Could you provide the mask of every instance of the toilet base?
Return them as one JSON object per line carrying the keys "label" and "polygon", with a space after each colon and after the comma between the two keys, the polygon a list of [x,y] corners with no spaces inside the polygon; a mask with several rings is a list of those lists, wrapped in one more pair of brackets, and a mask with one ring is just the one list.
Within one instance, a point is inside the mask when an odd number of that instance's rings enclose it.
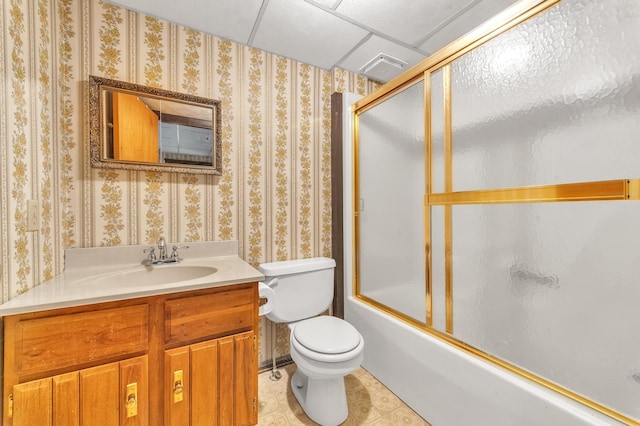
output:
{"label": "toilet base", "polygon": [[292,378],[291,383],[293,393],[307,415],[310,419],[323,426],[336,426],[345,421],[348,415],[348,410],[343,376],[324,379],[311,379],[304,374],[298,368]]}

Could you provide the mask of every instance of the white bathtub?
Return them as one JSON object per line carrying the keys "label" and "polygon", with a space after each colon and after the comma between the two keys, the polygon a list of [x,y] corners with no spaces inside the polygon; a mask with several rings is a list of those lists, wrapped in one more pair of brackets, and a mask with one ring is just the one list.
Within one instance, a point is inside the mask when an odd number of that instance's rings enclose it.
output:
{"label": "white bathtub", "polygon": [[350,106],[360,97],[346,92],[343,96],[344,126],[344,187],[345,318],[357,328],[365,339],[365,352],[363,366],[381,382],[424,418],[434,426],[501,425],[567,425],[621,425],[618,421],[538,384],[464,352],[355,299],[352,295],[352,247],[352,156],[350,140],[352,132]]}
{"label": "white bathtub", "polygon": [[435,426],[464,425],[545,425],[621,425],[617,421],[546,388],[459,350],[454,347],[397,320],[349,296],[345,301],[345,318],[359,330],[365,340],[365,351],[363,367],[425,419]]}

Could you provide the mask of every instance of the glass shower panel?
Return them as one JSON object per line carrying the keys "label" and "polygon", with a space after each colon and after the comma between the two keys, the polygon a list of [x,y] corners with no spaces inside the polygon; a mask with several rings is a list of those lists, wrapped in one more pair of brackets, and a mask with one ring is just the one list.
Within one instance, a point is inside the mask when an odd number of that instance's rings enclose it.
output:
{"label": "glass shower panel", "polygon": [[426,292],[424,234],[424,210],[423,203],[425,190],[424,119],[423,80],[409,87],[358,116],[358,143],[359,227],[359,264],[358,279],[360,294],[401,313],[422,323],[426,323]]}
{"label": "glass shower panel", "polygon": [[640,229],[637,225],[639,202],[582,202],[574,203],[467,205],[453,207],[453,293],[454,337],[464,342],[633,418],[640,418],[640,328],[637,321],[640,296]]}
{"label": "glass shower panel", "polygon": [[640,133],[640,81],[640,2],[625,0],[596,1],[588,0],[564,0],[553,7],[472,51],[452,63],[453,177],[453,190],[457,191],[607,180],[639,177],[640,145],[637,138]]}
{"label": "glass shower panel", "polygon": [[431,161],[431,193],[441,193],[445,191],[444,142],[444,88],[443,71],[439,70],[431,74],[431,142],[432,146]]}

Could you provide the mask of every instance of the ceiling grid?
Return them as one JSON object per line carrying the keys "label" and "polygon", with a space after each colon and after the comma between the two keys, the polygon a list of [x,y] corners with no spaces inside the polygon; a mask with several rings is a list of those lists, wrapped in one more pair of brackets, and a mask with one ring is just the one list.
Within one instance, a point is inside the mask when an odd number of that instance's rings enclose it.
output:
{"label": "ceiling grid", "polygon": [[338,67],[384,83],[466,33],[516,2],[515,0],[271,0],[185,0],[178,2],[171,0],[108,0],[126,8],[249,46],[328,70]]}

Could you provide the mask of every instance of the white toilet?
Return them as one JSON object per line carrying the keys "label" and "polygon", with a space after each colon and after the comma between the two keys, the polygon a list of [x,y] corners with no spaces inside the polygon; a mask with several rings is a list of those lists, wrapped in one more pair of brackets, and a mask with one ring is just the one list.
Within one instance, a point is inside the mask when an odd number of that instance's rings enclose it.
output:
{"label": "white toilet", "polygon": [[290,354],[298,368],[291,381],[293,393],[309,418],[323,426],[333,426],[342,423],[348,416],[344,377],[359,367],[363,358],[364,339],[352,325],[341,319],[331,316],[317,316],[328,309],[333,299],[333,283],[335,262],[332,258],[316,258],[267,263],[259,266],[259,270],[265,277],[264,283],[273,289],[275,293],[272,310],[265,316],[275,323],[287,323],[291,331],[290,338]]}

